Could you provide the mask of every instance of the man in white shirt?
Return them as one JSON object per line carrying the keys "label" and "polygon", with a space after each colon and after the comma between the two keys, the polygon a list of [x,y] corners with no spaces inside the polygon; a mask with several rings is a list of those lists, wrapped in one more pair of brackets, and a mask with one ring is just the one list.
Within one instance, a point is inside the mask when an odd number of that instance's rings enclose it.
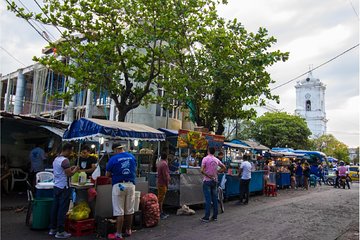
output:
{"label": "man in white shirt", "polygon": [[[241,176],[240,183],[240,202],[239,200],[238,204],[248,204],[249,198],[249,186],[251,178],[251,171],[252,167],[250,161],[249,163],[250,156],[246,155],[244,157],[244,161],[241,163],[239,171],[239,176]],[[245,197],[245,202],[243,202],[243,200]]]}

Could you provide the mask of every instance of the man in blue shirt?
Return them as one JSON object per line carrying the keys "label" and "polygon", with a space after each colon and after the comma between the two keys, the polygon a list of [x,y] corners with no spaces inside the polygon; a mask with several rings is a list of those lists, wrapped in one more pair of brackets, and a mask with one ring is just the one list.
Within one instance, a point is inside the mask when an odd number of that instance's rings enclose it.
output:
{"label": "man in blue shirt", "polygon": [[124,150],[124,146],[116,144],[114,144],[113,148],[115,155],[111,157],[106,167],[106,176],[111,177],[113,186],[112,191],[112,195],[113,215],[117,217],[117,231],[115,235],[115,239],[119,240],[123,239],[122,234],[122,229],[124,222],[126,223],[125,227],[127,236],[130,236],[135,204],[135,188],[136,166],[136,161],[134,156]]}

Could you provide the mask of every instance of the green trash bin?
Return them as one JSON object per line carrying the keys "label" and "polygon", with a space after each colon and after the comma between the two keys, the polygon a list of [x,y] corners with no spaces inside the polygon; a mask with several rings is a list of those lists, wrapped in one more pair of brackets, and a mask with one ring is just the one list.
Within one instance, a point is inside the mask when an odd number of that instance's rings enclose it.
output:
{"label": "green trash bin", "polygon": [[32,223],[32,229],[46,229],[49,227],[50,221],[51,211],[53,200],[53,198],[37,198],[33,200],[33,204],[32,216],[33,214]]}

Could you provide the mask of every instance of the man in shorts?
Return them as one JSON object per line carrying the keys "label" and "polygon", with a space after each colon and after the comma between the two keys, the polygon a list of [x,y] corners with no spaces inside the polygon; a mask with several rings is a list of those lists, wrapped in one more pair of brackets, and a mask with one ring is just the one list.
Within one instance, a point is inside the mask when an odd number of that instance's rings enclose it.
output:
{"label": "man in shorts", "polygon": [[114,144],[113,148],[115,155],[111,157],[106,167],[106,176],[111,177],[113,186],[112,191],[112,195],[113,215],[117,217],[117,222],[116,227],[117,231],[115,234],[115,240],[123,240],[122,229],[125,221],[126,236],[130,236],[135,204],[135,188],[136,166],[136,161],[134,156],[124,150],[124,146],[118,144]]}
{"label": "man in shorts", "polygon": [[158,197],[159,205],[161,214],[160,215],[161,221],[165,219],[169,216],[163,212],[163,204],[170,181],[169,166],[168,168],[167,158],[167,154],[162,152],[160,161],[157,165],[157,172],[158,176],[157,179]]}

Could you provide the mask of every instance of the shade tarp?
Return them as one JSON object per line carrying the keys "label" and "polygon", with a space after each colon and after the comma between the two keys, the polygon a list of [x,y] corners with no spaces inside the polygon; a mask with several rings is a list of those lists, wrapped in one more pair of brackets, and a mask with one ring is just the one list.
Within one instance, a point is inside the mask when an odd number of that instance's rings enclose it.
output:
{"label": "shade tarp", "polygon": [[41,125],[40,127],[44,128],[53,133],[61,137],[63,137],[65,130],[60,128],[49,126]]}
{"label": "shade tarp", "polygon": [[178,130],[174,130],[165,128],[159,128],[158,130],[166,134],[167,137],[177,137],[178,135]]}
{"label": "shade tarp", "polygon": [[132,140],[151,141],[165,141],[165,134],[162,132],[148,126],[141,124],[130,123],[124,122],[119,122],[99,119],[87,118],[82,118],[73,122],[65,132],[62,139],[69,141],[74,140],[90,140],[99,137],[103,137],[107,139]]}
{"label": "shade tarp", "polygon": [[230,142],[243,145],[250,147],[251,149],[260,150],[269,150],[269,148],[256,142],[245,140],[239,140],[235,139]]}
{"label": "shade tarp", "polygon": [[231,148],[240,149],[238,148],[243,149],[250,149],[250,147],[244,145],[228,142],[224,142],[223,146],[229,148]]}

